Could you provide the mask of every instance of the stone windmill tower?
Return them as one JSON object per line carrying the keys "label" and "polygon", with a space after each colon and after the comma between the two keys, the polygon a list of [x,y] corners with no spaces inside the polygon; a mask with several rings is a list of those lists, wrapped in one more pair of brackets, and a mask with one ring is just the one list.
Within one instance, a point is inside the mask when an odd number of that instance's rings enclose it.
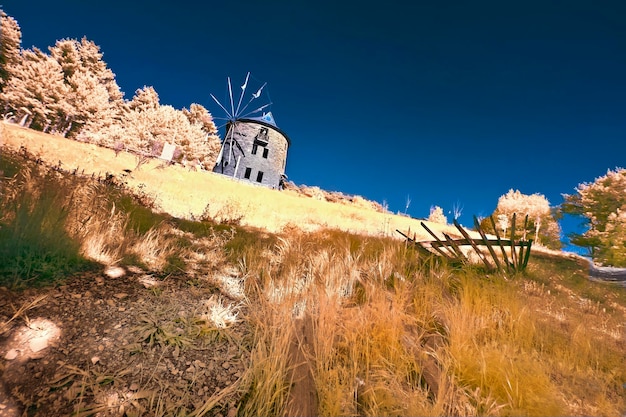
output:
{"label": "stone windmill tower", "polygon": [[213,172],[222,174],[245,181],[274,188],[282,188],[283,181],[286,177],[285,172],[287,153],[290,143],[288,136],[278,128],[271,113],[262,111],[271,105],[271,102],[246,113],[246,110],[252,102],[260,97],[265,84],[260,87],[256,93],[252,94],[247,104],[241,107],[248,83],[250,74],[248,72],[237,105],[234,103],[230,78],[228,82],[231,112],[212,95],[210,95],[227,114],[227,119],[226,129],[221,148]]}

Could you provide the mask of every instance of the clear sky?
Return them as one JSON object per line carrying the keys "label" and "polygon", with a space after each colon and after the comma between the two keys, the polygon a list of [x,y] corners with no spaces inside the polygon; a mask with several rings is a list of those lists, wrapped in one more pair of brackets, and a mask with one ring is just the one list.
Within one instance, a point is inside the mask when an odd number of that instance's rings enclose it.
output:
{"label": "clear sky", "polygon": [[490,215],[500,196],[512,188],[526,194],[541,193],[554,205],[561,203],[561,193],[573,193],[576,185],[605,174],[608,169],[626,166],[626,1],[531,0],[527,1],[311,1],[277,0],[171,2],[163,1],[5,0],[1,7],[21,25],[24,49],[33,46],[46,49],[58,39],[87,37],[98,45],[128,100],[140,86],[154,86],[162,102],[180,109],[199,102],[216,116],[225,115],[208,94],[224,97],[228,76],[237,90],[249,70],[257,82],[267,82],[275,122],[292,138],[286,170],[291,181],[387,202],[391,211],[404,211],[408,195],[411,201],[408,213],[415,217],[428,217],[430,206],[439,205],[447,212],[457,205],[463,208],[462,223],[470,225],[472,215]]}

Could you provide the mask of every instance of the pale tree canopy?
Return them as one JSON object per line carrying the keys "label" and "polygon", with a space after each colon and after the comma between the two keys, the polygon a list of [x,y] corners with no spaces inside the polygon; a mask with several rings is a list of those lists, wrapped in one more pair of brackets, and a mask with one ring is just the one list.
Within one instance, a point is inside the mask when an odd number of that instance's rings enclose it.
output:
{"label": "pale tree canopy", "polygon": [[617,168],[613,170],[608,170],[606,175],[597,178],[591,183],[582,183],[577,186],[575,194],[564,195],[564,201],[561,207],[562,212],[568,214],[581,217],[588,229],[581,234],[575,233],[570,234],[570,239],[573,244],[588,249],[595,261],[614,266],[626,266],[626,168]]}
{"label": "pale tree canopy", "polygon": [[217,135],[217,128],[215,124],[212,116],[205,107],[201,105],[193,102],[190,106],[189,111],[185,108],[182,110],[192,124],[200,124],[205,132],[210,135]]}
{"label": "pale tree canopy", "polygon": [[140,111],[155,110],[159,108],[160,103],[158,94],[155,89],[151,86],[143,86],[145,87],[136,90],[135,94],[128,104],[129,110]]}
{"label": "pale tree canopy", "polygon": [[[548,247],[557,249],[561,247],[560,236],[560,227],[555,217],[555,213],[546,197],[537,193],[530,195],[523,194],[518,190],[511,189],[499,198],[493,217],[500,234],[504,235],[512,224],[513,213],[516,213],[516,220],[515,229],[522,232],[522,237],[527,238],[532,237],[534,241]],[[481,224],[484,230],[494,231],[490,220],[484,218]],[[522,230],[526,216],[528,216],[527,230]]]}
{"label": "pale tree canopy", "polygon": [[103,56],[99,46],[83,37],[80,41],[73,39],[63,39],[56,42],[55,45],[49,48],[50,53],[62,66],[66,82],[76,73],[79,72],[90,74],[96,78],[100,84],[104,85],[108,92],[111,101],[117,101],[123,99],[123,94],[120,89],[115,80],[115,74],[111,71],[103,60]]}
{"label": "pale tree canopy", "polygon": [[21,41],[21,30],[16,20],[9,16],[7,16],[0,8],[0,92],[10,77],[13,66],[17,65],[20,59]]}
{"label": "pale tree canopy", "polygon": [[429,216],[427,220],[431,222],[442,224],[447,224],[447,217],[446,217],[442,208],[438,206],[434,206],[430,208],[430,212]]}
{"label": "pale tree canopy", "polygon": [[[117,132],[120,140],[128,150],[144,155],[159,156],[165,143],[174,144],[179,149],[176,159],[196,162],[206,168],[212,168],[215,163],[220,146],[219,139],[204,132],[202,123],[191,123],[183,111],[177,110],[173,107],[168,105],[144,106],[136,106],[126,114],[121,125],[122,129]],[[143,97],[155,97],[156,91],[148,89],[140,92]],[[154,94],[143,94],[153,92]]]}
{"label": "pale tree canopy", "polygon": [[38,49],[34,48],[30,50],[22,50],[20,62],[12,68],[12,74],[0,95],[1,99],[22,125],[46,132],[56,130],[58,126],[64,123],[67,115],[71,110],[66,98],[69,88],[64,82],[62,69],[58,62]]}
{"label": "pale tree canopy", "polygon": [[498,212],[504,214],[511,215],[516,212],[518,215],[527,215],[531,218],[536,219],[544,216],[550,214],[550,205],[546,197],[540,194],[525,195],[518,190],[511,189],[506,194],[501,196],[498,201],[497,208]]}
{"label": "pale tree canopy", "polygon": [[[69,88],[67,99],[71,109],[62,133],[71,137],[78,137],[92,136],[95,131],[111,123],[111,118],[119,120],[123,104],[123,94],[115,81],[114,75],[102,59],[102,54],[99,47],[92,42],[84,38],[80,41],[73,39],[65,39],[57,41],[54,46],[49,48],[51,56],[59,63],[63,70],[64,79]],[[83,135],[79,135],[83,129]]]}
{"label": "pale tree canopy", "polygon": [[[104,85],[100,83],[96,77],[91,73],[79,71],[74,73],[69,78],[67,84],[70,88],[68,96],[68,101],[72,109],[72,122],[80,129],[86,129],[90,131],[96,130],[101,126],[106,123],[107,119],[114,117],[114,113],[115,106],[112,105],[108,91]],[[72,126],[68,125],[66,129],[70,130]]]}

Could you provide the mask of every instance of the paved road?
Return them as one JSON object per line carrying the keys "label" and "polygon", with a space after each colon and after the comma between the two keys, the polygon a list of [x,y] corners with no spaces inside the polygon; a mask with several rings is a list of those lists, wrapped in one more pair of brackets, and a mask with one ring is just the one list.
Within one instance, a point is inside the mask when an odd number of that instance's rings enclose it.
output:
{"label": "paved road", "polygon": [[622,285],[626,285],[626,268],[604,267],[595,266],[592,261],[588,261],[590,265],[589,274],[591,278],[598,279],[604,281],[609,281],[619,283]]}

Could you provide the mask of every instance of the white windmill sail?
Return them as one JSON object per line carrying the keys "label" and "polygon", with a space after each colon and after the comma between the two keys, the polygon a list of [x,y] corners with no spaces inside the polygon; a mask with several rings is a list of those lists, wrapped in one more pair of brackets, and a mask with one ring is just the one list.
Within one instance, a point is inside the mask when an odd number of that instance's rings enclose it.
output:
{"label": "white windmill sail", "polygon": [[241,155],[239,155],[237,159],[236,165],[235,168],[233,175],[233,177],[235,177],[236,179],[238,169],[240,164],[241,159]]}

